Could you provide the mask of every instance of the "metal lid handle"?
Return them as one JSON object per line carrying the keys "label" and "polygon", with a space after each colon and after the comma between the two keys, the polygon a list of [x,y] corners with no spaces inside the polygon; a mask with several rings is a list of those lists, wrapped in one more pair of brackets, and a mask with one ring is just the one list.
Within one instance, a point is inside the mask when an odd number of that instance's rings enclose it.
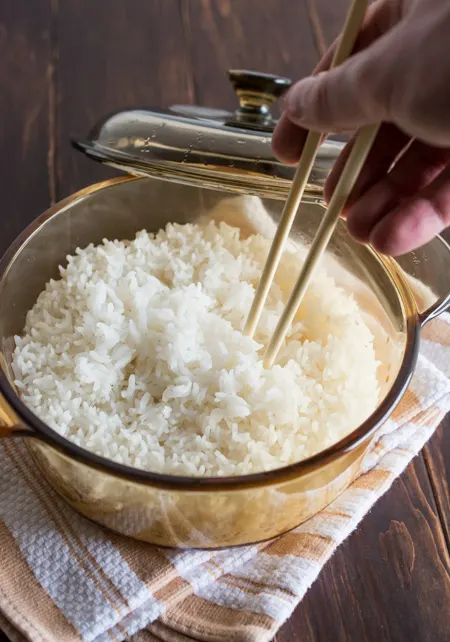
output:
{"label": "metal lid handle", "polygon": [[273,120],[270,113],[270,106],[287,91],[292,84],[290,79],[279,76],[244,70],[229,70],[228,75],[234,89],[238,95],[240,106],[234,113],[232,121],[236,124],[250,124],[262,126],[273,126]]}

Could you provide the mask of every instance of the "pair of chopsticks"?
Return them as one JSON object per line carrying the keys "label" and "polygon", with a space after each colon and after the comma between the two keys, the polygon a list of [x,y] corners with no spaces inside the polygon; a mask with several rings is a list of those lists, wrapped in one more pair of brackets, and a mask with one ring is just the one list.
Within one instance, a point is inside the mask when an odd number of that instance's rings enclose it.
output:
{"label": "pair of chopsticks", "polygon": [[[314,270],[323,254],[336,227],[340,214],[346,203],[365,161],[379,129],[379,125],[369,125],[360,129],[322,221],[310,248],[295,285],[273,334],[264,356],[264,367],[271,368],[274,362],[313,275]],[[323,134],[310,131],[307,136],[301,158],[294,177],[263,271],[244,329],[246,335],[253,337],[291,229],[307,183]],[[350,56],[362,24],[368,4],[368,0],[354,0],[348,13],[345,25],[334,54],[331,67],[338,66]]]}

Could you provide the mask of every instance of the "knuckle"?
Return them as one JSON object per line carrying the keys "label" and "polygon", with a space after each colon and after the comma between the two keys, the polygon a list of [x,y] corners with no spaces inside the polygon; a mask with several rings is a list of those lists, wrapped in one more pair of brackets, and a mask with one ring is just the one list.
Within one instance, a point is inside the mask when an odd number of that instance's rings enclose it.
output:
{"label": "knuckle", "polygon": [[316,115],[317,119],[321,122],[327,122],[332,115],[332,111],[330,97],[330,86],[329,82],[326,82],[324,77],[323,81],[318,83],[316,87],[316,94],[313,101],[310,103],[317,110]]}

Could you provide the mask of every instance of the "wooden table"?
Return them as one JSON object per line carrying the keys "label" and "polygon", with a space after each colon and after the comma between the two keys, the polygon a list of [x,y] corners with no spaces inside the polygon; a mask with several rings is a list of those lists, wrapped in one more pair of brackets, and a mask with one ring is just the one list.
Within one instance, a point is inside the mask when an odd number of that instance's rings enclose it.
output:
{"label": "wooden table", "polygon": [[[86,133],[97,118],[114,109],[134,105],[166,106],[177,102],[232,108],[237,102],[225,74],[228,67],[254,69],[298,78],[309,73],[326,46],[339,32],[348,3],[342,0],[36,0],[32,2],[2,0],[0,7],[0,152],[2,160],[0,182],[1,223],[0,248],[2,252],[27,223],[56,201],[87,184],[112,174],[70,149],[69,136]],[[277,637],[277,642],[444,642],[450,640],[450,493],[450,436],[448,419],[422,452],[365,519],[360,528],[338,550],[291,619]]]}

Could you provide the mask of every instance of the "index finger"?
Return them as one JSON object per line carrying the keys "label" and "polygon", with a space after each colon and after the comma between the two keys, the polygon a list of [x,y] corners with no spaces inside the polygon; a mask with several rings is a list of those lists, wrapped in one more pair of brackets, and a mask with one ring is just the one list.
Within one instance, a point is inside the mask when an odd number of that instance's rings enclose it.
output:
{"label": "index finger", "polygon": [[[352,55],[366,48],[392,27],[401,17],[395,8],[395,4],[389,0],[377,0],[368,9],[359,35],[352,51]],[[299,162],[308,131],[291,122],[285,113],[283,113],[273,133],[272,146],[275,156],[287,164],[295,164]],[[313,70],[312,75],[316,75],[320,72],[326,71],[330,68],[339,39],[337,38]]]}

